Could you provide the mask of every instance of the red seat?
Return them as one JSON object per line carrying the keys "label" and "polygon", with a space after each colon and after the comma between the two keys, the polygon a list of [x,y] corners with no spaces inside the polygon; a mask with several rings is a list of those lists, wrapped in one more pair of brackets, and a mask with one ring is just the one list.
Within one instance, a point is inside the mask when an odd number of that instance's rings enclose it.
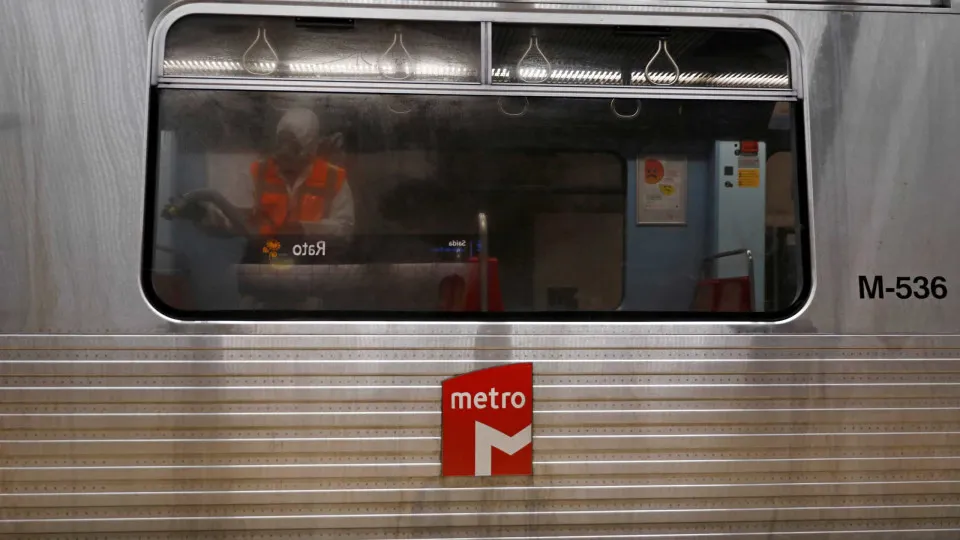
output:
{"label": "red seat", "polygon": [[749,277],[742,277],[705,279],[698,283],[694,301],[694,311],[731,313],[732,312],[752,312],[752,289]]}
{"label": "red seat", "polygon": [[[500,285],[498,267],[498,262],[496,258],[489,258],[487,275],[488,279],[488,292],[487,296],[488,300],[487,311],[503,311],[504,309]],[[468,281],[464,306],[464,311],[481,311],[480,298],[480,282],[479,271],[480,267],[478,258],[474,257],[468,260],[471,264],[470,276]]]}

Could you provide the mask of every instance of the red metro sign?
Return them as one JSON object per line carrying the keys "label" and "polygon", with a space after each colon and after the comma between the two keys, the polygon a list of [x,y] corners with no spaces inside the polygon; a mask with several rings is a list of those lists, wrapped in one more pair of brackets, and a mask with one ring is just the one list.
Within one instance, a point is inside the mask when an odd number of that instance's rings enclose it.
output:
{"label": "red metro sign", "polygon": [[441,464],[443,476],[477,476],[532,475],[532,363],[499,366],[472,372],[449,379],[442,383],[442,435]]}

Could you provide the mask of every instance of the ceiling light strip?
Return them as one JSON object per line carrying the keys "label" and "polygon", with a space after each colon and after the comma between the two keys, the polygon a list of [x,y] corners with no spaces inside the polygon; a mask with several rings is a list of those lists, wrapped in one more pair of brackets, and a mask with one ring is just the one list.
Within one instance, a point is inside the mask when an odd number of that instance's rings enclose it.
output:
{"label": "ceiling light strip", "polygon": [[[686,72],[681,74],[676,86],[697,86],[773,88],[785,89],[790,87],[789,74],[733,72],[724,73]],[[546,79],[547,83],[570,84],[621,85],[621,74],[615,70],[565,68],[553,70],[548,77],[545,68],[524,68],[520,72],[524,79]],[[380,76],[377,65],[363,61],[352,60],[348,62],[318,63],[295,62],[286,64],[286,72],[292,77],[335,77]],[[247,70],[241,62],[217,60],[164,60],[164,74],[170,76],[232,76],[246,74]],[[478,70],[466,65],[419,62],[414,67],[415,75],[421,77],[466,79],[475,77]],[[514,71],[509,68],[492,68],[492,76],[495,83],[512,82]],[[669,82],[675,75],[671,72],[656,71],[649,74],[652,81],[658,83]],[[249,67],[257,71],[274,71],[278,65],[272,62],[254,62]],[[642,70],[631,73],[631,85],[647,85],[646,78]]]}

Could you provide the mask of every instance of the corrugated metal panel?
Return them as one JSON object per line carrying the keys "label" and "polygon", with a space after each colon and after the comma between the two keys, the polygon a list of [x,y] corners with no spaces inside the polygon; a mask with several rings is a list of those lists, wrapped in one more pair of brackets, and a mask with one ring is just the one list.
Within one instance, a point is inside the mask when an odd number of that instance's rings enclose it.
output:
{"label": "corrugated metal panel", "polygon": [[792,356],[753,358],[641,358],[626,362],[579,350],[574,361],[540,351],[516,352],[535,365],[534,477],[439,478],[439,384],[442,379],[497,362],[444,358],[441,351],[369,352],[361,362],[336,352],[230,353],[193,360],[187,352],[44,353],[40,359],[16,360],[18,352],[6,351],[0,363],[0,536],[11,538],[109,538],[159,540],[185,537],[218,539],[367,538],[605,538],[761,537],[956,538],[960,531],[960,362],[952,358],[897,360],[878,358],[803,359]]}

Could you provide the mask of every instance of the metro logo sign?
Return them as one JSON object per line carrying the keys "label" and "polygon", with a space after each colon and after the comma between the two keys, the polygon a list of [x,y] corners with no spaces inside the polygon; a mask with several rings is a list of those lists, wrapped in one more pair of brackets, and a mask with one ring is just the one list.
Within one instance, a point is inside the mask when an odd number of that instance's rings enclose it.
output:
{"label": "metro logo sign", "polygon": [[532,475],[532,363],[499,366],[481,370],[448,379],[442,383],[442,476],[477,476]]}

